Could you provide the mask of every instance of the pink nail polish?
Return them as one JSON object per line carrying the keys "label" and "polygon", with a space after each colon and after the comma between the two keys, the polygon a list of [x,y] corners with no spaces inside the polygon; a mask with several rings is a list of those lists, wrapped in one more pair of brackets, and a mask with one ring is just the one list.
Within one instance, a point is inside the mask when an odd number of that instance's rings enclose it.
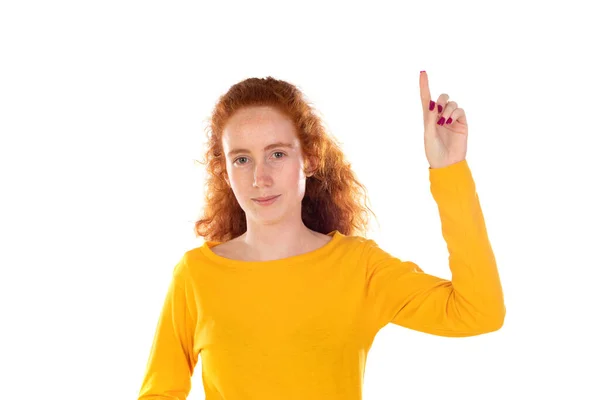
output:
{"label": "pink nail polish", "polygon": [[440,105],[438,105],[438,113],[441,113],[442,111],[442,106]]}
{"label": "pink nail polish", "polygon": [[446,124],[451,124],[452,120],[453,122],[452,118],[448,118],[448,121],[447,119]]}
{"label": "pink nail polish", "polygon": [[445,119],[446,118],[442,117],[438,120],[437,124],[442,125],[444,124]]}
{"label": "pink nail polish", "polygon": [[429,109],[430,111],[434,110],[435,106],[435,102],[431,101],[430,100]]}

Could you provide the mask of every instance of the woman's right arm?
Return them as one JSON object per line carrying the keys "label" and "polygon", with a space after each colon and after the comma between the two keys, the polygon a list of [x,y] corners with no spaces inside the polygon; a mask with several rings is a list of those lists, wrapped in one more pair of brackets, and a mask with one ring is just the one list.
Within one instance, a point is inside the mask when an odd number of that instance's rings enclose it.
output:
{"label": "woman's right arm", "polygon": [[195,317],[191,314],[185,288],[186,282],[185,255],[175,267],[156,329],[142,385],[139,394],[138,400],[185,400],[191,389],[191,380],[198,356],[193,353]]}

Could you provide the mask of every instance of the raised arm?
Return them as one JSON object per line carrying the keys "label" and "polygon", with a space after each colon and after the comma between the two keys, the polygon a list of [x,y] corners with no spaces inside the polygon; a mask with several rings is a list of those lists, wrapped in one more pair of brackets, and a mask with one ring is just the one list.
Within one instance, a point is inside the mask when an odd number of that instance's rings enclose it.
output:
{"label": "raised arm", "polygon": [[449,265],[452,275],[451,281],[427,274],[415,263],[398,259],[379,248],[373,240],[367,241],[363,260],[367,269],[367,289],[366,294],[373,320],[378,329],[390,322],[415,330],[441,336],[457,337],[477,335],[498,330],[504,324],[505,308],[502,289],[494,254],[488,239],[485,223],[468,163],[464,160],[446,167],[430,170],[431,191],[437,203],[441,219],[442,233],[449,251]]}

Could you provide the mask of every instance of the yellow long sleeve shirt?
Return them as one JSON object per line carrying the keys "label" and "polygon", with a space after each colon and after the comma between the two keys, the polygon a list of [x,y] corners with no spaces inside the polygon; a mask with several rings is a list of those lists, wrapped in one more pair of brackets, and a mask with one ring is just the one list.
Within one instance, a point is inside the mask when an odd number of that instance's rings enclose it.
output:
{"label": "yellow long sleeve shirt", "polygon": [[440,336],[459,337],[478,335],[497,330],[503,325],[505,310],[502,287],[470,169],[465,160],[444,168],[429,169],[430,188],[439,210],[443,235],[448,247],[452,281],[424,273],[417,264],[394,257],[383,250],[373,241],[359,236],[347,236],[336,230],[329,233],[332,238],[325,246],[311,252],[279,260],[256,262],[233,260],[219,256],[210,249],[219,243],[207,241],[200,247],[187,251],[176,265],[159,319],[139,396],[139,400],[160,399],[186,399],[191,389],[191,378],[200,355],[202,362],[202,378],[206,400],[293,400],[297,399],[358,400],[362,398],[362,385],[367,354],[378,331],[389,323]]}

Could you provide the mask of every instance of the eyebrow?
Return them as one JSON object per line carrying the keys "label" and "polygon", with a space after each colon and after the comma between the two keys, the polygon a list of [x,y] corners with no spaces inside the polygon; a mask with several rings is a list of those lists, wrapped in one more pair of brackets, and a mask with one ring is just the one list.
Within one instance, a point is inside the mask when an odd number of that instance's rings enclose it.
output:
{"label": "eyebrow", "polygon": [[[294,147],[292,144],[288,143],[281,142],[278,142],[267,145],[263,150],[265,151],[278,147],[283,147],[293,149]],[[243,153],[245,152],[249,154],[250,150],[244,149],[234,149],[230,151],[229,150],[228,155],[230,157],[236,154]]]}

